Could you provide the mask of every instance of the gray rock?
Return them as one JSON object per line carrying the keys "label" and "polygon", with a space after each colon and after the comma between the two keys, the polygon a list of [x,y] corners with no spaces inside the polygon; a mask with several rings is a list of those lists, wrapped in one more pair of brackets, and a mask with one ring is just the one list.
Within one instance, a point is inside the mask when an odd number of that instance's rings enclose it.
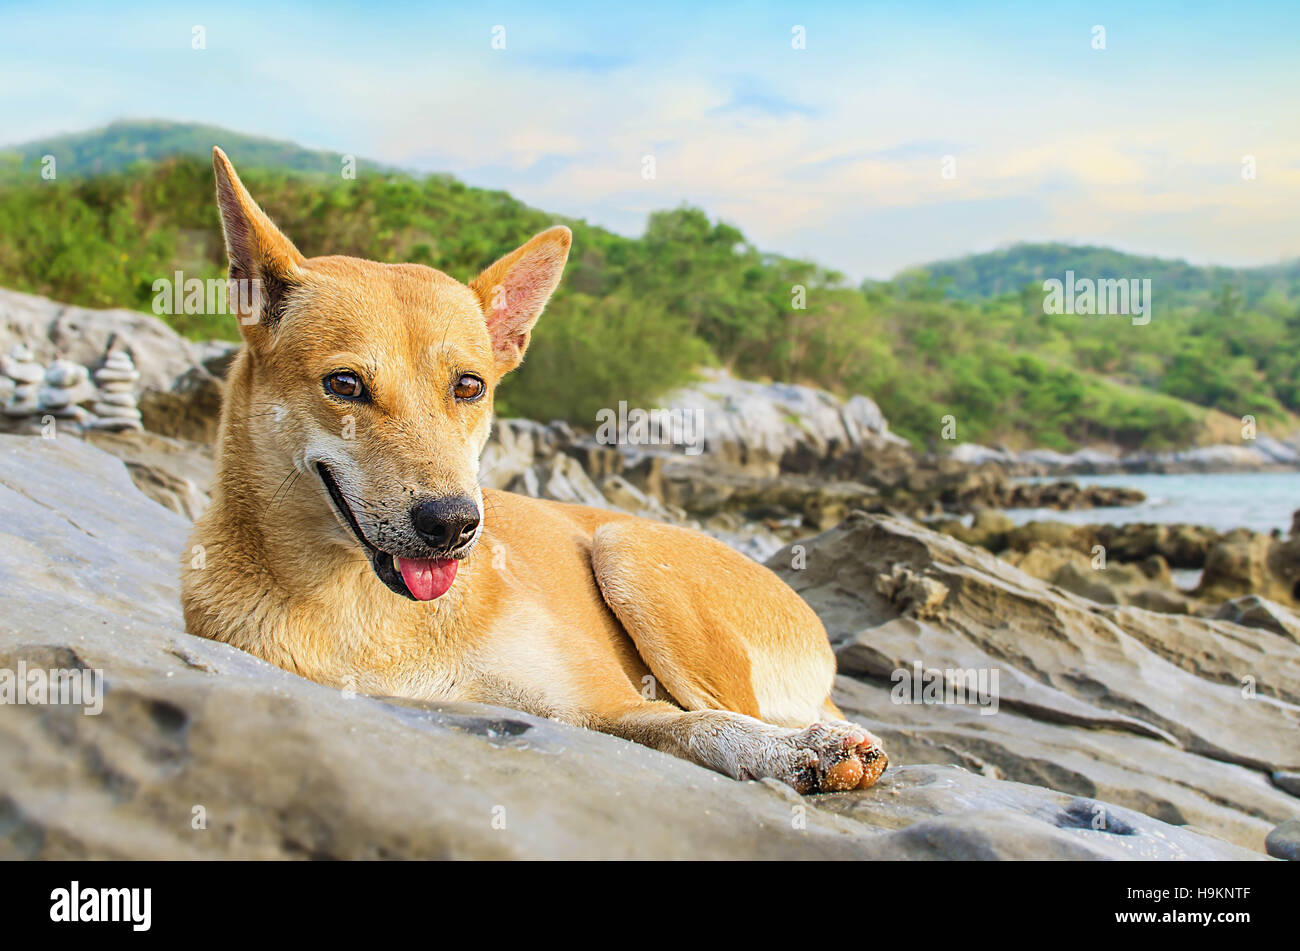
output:
{"label": "gray rock", "polygon": [[[123,309],[99,310],[66,305],[33,295],[0,288],[0,350],[19,343],[38,360],[49,361],[58,356],[88,367],[99,366],[113,341],[129,351],[134,368],[101,367],[100,382],[138,385],[140,406],[151,428],[167,435],[206,441],[215,439],[222,383],[203,365],[221,347],[204,347],[186,340],[153,315]],[[137,421],[115,425],[138,428]]]}
{"label": "gray rock", "polygon": [[1266,839],[1266,849],[1268,854],[1276,858],[1292,861],[1300,861],[1300,818],[1293,818],[1279,825],[1270,832]]}
{"label": "gray rock", "polygon": [[[1190,616],[1159,614],[1133,607],[1100,605],[1026,575],[996,557],[902,519],[858,514],[831,531],[799,543],[806,552],[801,570],[787,548],[767,562],[813,606],[828,628],[842,668],[835,701],[882,737],[896,763],[949,762],[991,775],[1101,799],[1176,823],[1192,825],[1258,851],[1269,829],[1295,812],[1295,800],[1270,782],[1269,773],[1300,768],[1300,645],[1273,632]],[[969,703],[911,703],[894,689],[920,660],[923,670],[997,672],[996,714]],[[947,589],[942,599],[921,596],[929,582]]]}
{"label": "gray rock", "polygon": [[86,367],[66,360],[55,360],[47,368],[44,379],[45,383],[51,387],[67,389],[74,388],[88,381],[89,373]]}
{"label": "gray rock", "polygon": [[711,461],[719,461],[762,474],[775,475],[789,456],[798,453],[824,460],[837,453],[847,453],[887,445],[906,445],[906,441],[890,433],[885,418],[876,403],[859,394],[844,402],[823,390],[791,384],[754,382],[737,379],[721,371],[705,371],[703,381],[664,396],[661,404],[671,411],[689,412],[698,423],[698,431],[692,432]]}
{"label": "gray rock", "polygon": [[113,391],[103,387],[98,400],[106,405],[124,407],[135,409],[137,405],[137,401],[134,396],[130,391]]}
{"label": "gray rock", "polygon": [[92,407],[95,413],[102,417],[114,419],[129,419],[138,421],[142,418],[139,410],[129,405],[125,406],[96,400]]}
{"label": "gray rock", "polygon": [[15,341],[27,346],[37,361],[48,362],[57,356],[88,367],[99,366],[108,350],[110,341],[115,337],[128,347],[143,388],[169,389],[174,380],[199,362],[200,354],[196,346],[178,335],[167,324],[150,314],[122,309],[100,310],[73,306],[6,289],[0,289],[0,348],[8,349]]}
{"label": "gray rock", "polygon": [[1300,643],[1300,619],[1294,613],[1278,604],[1257,595],[1247,595],[1224,603],[1214,616],[1219,619],[1227,620],[1233,623],[1268,630]]}
{"label": "gray rock", "polygon": [[870,791],[804,799],[776,783],[738,783],[687,762],[614,738],[503,709],[469,704],[416,704],[352,695],[304,680],[226,645],[185,635],[178,600],[178,561],[203,556],[184,550],[188,522],[140,494],[120,461],[78,439],[0,438],[0,666],[102,670],[106,688],[99,716],[66,705],[0,707],[0,857],[5,858],[965,858],[1261,858],[1210,835],[1085,797],[982,776],[951,765],[908,765],[891,771]]}
{"label": "gray rock", "polygon": [[1283,772],[1279,771],[1273,773],[1271,777],[1273,783],[1279,788],[1300,799],[1300,772]]}

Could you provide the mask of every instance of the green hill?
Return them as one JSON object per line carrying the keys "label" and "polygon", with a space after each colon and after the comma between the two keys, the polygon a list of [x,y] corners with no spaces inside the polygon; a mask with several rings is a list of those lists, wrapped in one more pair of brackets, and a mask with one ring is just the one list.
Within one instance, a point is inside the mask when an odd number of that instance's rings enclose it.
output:
{"label": "green hill", "polygon": [[[340,178],[335,157],[203,126],[124,122],[68,141],[76,174],[44,182],[28,163],[0,182],[0,284],[86,306],[151,308],[154,281],[179,269],[188,277],[219,277],[225,269],[208,152],[213,143],[227,149],[254,195],[307,255],[335,253],[430,264],[464,280],[538,230],[562,220],[574,229],[574,248],[564,282],[536,332],[525,366],[502,386],[501,412],[592,426],[597,410],[624,401],[645,407],[704,363],[720,363],[741,376],[807,383],[876,398],[896,430],[922,445],[937,444],[945,416],[955,416],[959,440],[1070,448],[1083,444],[1157,448],[1190,444],[1203,434],[1209,409],[1257,416],[1265,428],[1292,428],[1300,403],[1300,298],[1286,268],[1231,271],[1129,257],[1107,250],[1032,245],[1010,250],[1002,270],[982,254],[858,288],[813,263],[760,252],[735,228],[690,207],[653,213],[642,236],[634,239],[528,207],[504,192],[472,188],[447,175],[417,176],[366,165],[354,181]],[[1157,305],[1151,324],[1044,314],[1040,276],[1059,276],[1065,269],[1100,278],[1106,261],[1123,277],[1153,277]],[[233,321],[219,314],[166,317],[191,337],[235,337]]]}
{"label": "green hill", "polygon": [[1040,287],[1045,279],[1062,278],[1067,269],[1094,279],[1149,278],[1158,292],[1157,304],[1178,305],[1192,303],[1211,305],[1225,286],[1231,287],[1244,305],[1255,306],[1271,296],[1293,299],[1300,298],[1300,261],[1256,268],[1235,268],[1191,265],[1184,261],[1130,254],[1105,247],[1068,245],[1057,243],[1020,243],[1003,250],[935,262],[915,270],[942,284],[950,295],[971,301],[1020,291],[1026,284]]}
{"label": "green hill", "polygon": [[[58,175],[85,176],[121,171],[138,162],[156,162],[176,157],[191,157],[207,161],[213,144],[220,144],[236,163],[307,173],[339,175],[343,157],[340,153],[304,148],[293,143],[239,133],[208,125],[157,120],[120,120],[100,129],[61,135],[17,145],[0,146],[0,172],[12,176],[19,168],[30,169],[46,155],[56,156]],[[371,170],[385,170],[377,163],[362,163]]]}

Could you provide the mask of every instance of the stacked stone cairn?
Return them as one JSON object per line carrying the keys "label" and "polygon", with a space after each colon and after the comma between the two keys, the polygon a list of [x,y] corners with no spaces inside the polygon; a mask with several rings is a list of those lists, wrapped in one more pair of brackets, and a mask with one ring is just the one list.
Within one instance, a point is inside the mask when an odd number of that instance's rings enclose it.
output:
{"label": "stacked stone cairn", "polygon": [[98,417],[91,425],[97,429],[113,431],[142,431],[142,417],[137,405],[135,386],[140,377],[129,354],[125,349],[110,345],[104,364],[94,374],[99,390],[98,398],[93,405],[94,414]]}
{"label": "stacked stone cairn", "polygon": [[0,371],[3,375],[0,390],[4,391],[5,399],[3,412],[5,416],[18,419],[35,415],[39,410],[39,391],[45,372],[42,366],[35,360],[30,348],[18,342],[13,348],[10,354],[0,359]]}
{"label": "stacked stone cairn", "polygon": [[78,404],[94,397],[95,393],[94,387],[89,383],[89,370],[81,364],[57,358],[45,371],[43,384],[38,393],[39,415],[50,415],[59,420],[67,420],[83,426],[91,420],[91,413]]}

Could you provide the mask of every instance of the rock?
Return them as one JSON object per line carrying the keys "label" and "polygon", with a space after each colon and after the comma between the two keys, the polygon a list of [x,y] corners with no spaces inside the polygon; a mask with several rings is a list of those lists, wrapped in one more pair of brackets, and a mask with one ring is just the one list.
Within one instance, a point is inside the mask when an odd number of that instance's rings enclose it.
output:
{"label": "rock", "polygon": [[94,413],[101,418],[93,424],[95,428],[112,431],[142,430],[142,415],[137,408],[133,388],[140,375],[134,368],[134,364],[128,351],[115,342],[111,344],[103,364],[94,374],[96,383],[100,389],[100,396],[93,406]]}
{"label": "rock", "polygon": [[992,509],[980,509],[975,513],[970,526],[964,526],[961,522],[949,523],[946,531],[966,544],[979,546],[997,553],[1008,547],[1008,539],[1010,534],[1016,527],[1012,519],[1003,513]]}
{"label": "rock", "polygon": [[137,401],[131,392],[106,392],[100,394],[99,401],[108,405],[136,409]]}
{"label": "rock", "polygon": [[1282,606],[1257,595],[1248,595],[1225,602],[1213,617],[1237,624],[1268,630],[1300,643],[1300,618]]}
{"label": "rock", "polygon": [[1136,564],[1125,564],[1109,560],[1105,562],[1073,549],[1054,547],[1034,547],[1027,551],[1009,550],[1003,554],[1004,559],[1026,573],[1078,595],[1103,604],[1129,604],[1164,613],[1189,614],[1197,604],[1177,590],[1167,564],[1160,556],[1153,556]]}
{"label": "rock", "polygon": [[663,509],[658,502],[639,490],[626,479],[619,475],[609,474],[600,481],[600,489],[606,500],[614,506],[633,513],[648,513]]}
{"label": "rock", "polygon": [[[1222,854],[1220,844],[1173,842],[1164,839],[1169,827],[1141,813],[1085,797],[1045,791],[1040,787],[981,776],[956,766],[916,765],[887,770],[874,796],[817,796],[818,808],[880,827],[898,830],[887,847],[894,858],[959,860],[1014,859],[1141,859],[1156,860],[1211,858]],[[975,814],[954,815],[953,804],[959,796]]]}
{"label": "rock", "polygon": [[[102,428],[110,429],[118,427],[115,421],[120,420],[129,420],[138,422],[142,418],[140,412],[133,405],[125,406],[100,400],[93,404],[94,412],[99,416],[103,417]],[[121,426],[120,428],[139,428],[138,426],[134,427]]]}
{"label": "rock", "polygon": [[1002,508],[1046,509],[1067,510],[1136,505],[1145,500],[1145,494],[1137,490],[1120,487],[1094,486],[1068,481],[1058,481],[1049,483],[1004,483],[989,503]]}
{"label": "rock", "polygon": [[39,411],[39,384],[44,378],[44,369],[34,359],[30,348],[21,343],[16,343],[7,357],[0,358],[0,370],[9,381],[7,402],[4,407],[4,415],[14,419],[20,419],[33,415]]}
{"label": "rock", "polygon": [[1090,526],[1079,526],[1053,521],[1030,521],[1015,528],[1007,533],[1006,542],[1007,547],[1015,551],[1026,552],[1042,547],[1077,550],[1091,555],[1091,550],[1096,542],[1094,533]]}
{"label": "rock", "polygon": [[857,457],[887,444],[906,445],[905,441],[888,432],[888,424],[876,403],[858,394],[845,402],[824,391],[797,385],[739,380],[722,371],[705,370],[701,381],[663,397],[663,407],[691,419],[690,433],[713,465],[722,464],[758,475],[773,476],[783,471],[805,473],[821,470],[828,463],[840,457]]}
{"label": "rock", "polygon": [[1279,771],[1272,774],[1271,779],[1275,786],[1300,799],[1300,772],[1283,772]]}
{"label": "rock", "polygon": [[902,565],[893,565],[890,574],[878,575],[875,582],[876,590],[902,611],[918,618],[937,618],[949,592],[948,587],[935,579],[919,575]]}
{"label": "rock", "polygon": [[195,492],[206,495],[212,485],[215,468],[214,452],[212,446],[165,437],[151,432],[121,432],[88,431],[83,438],[97,448],[117,457],[127,464],[129,472],[133,466],[158,469],[170,477],[184,481],[193,487]]}
{"label": "rock", "polygon": [[200,352],[196,346],[178,335],[164,322],[150,314],[122,309],[100,310],[77,307],[6,289],[0,289],[0,348],[19,342],[28,347],[34,359],[48,362],[58,356],[87,367],[97,366],[115,338],[129,347],[135,368],[140,373],[139,384],[142,389],[169,389],[175,379],[199,363]]}
{"label": "rock", "polygon": [[44,381],[46,385],[53,388],[68,389],[76,388],[88,380],[89,372],[84,366],[66,360],[58,359],[50,364],[45,373]]}
{"label": "rock", "polygon": [[953,460],[968,465],[978,466],[987,463],[994,463],[1000,465],[1010,465],[1017,461],[1015,454],[1007,451],[970,443],[961,443],[952,448],[948,453],[948,457]]}
{"label": "rock", "polygon": [[1151,611],[1168,614],[1192,614],[1197,604],[1186,596],[1176,592],[1157,588],[1147,588],[1128,594],[1123,602]]}
{"label": "rock", "polygon": [[155,465],[146,463],[128,462],[126,466],[134,484],[148,497],[190,521],[196,520],[206,507],[209,500],[191,481],[173,474]]}
{"label": "rock", "polygon": [[1266,838],[1266,849],[1268,854],[1276,858],[1292,861],[1300,861],[1300,818],[1294,818],[1282,823],[1272,830]]}
{"label": "rock", "polygon": [[[0,778],[0,858],[78,859],[457,858],[753,858],[757,859],[1066,858],[1242,859],[1263,857],[1208,834],[1151,818],[1154,799],[1140,812],[1084,795],[978,775],[949,762],[893,768],[869,791],[801,799],[779,783],[741,783],[643,746],[505,709],[469,704],[412,703],[357,696],[312,683],[223,644],[183,634],[176,575],[189,524],[139,493],[121,462],[80,439],[0,436],[0,668],[100,669],[104,677],[103,710],[94,716],[70,706],[6,706],[0,710],[0,747],[10,751]],[[1254,794],[1247,769],[1219,762],[1216,767],[1244,781],[1221,811]],[[152,451],[146,436],[98,435],[95,441]],[[1163,745],[1142,736],[1126,736],[1128,742]],[[1261,817],[1273,811],[1269,800],[1258,800]],[[193,828],[199,805],[207,827]]]}
{"label": "rock", "polygon": [[1076,566],[1082,573],[1091,570],[1091,559],[1080,550],[1050,545],[1034,546],[1026,550],[1009,549],[1002,553],[1002,558],[1022,571],[1036,578],[1053,583],[1060,572],[1068,566]]}
{"label": "rock", "polygon": [[1261,434],[1250,446],[1222,444],[1162,452],[1141,451],[1120,455],[1102,450],[1087,448],[1067,454],[1041,449],[1014,451],[971,444],[960,444],[949,451],[949,458],[971,464],[995,463],[1010,472],[1020,475],[1128,473],[1169,473],[1259,471],[1300,468],[1300,449],[1283,441]]}
{"label": "rock", "polygon": [[1222,537],[1208,553],[1199,586],[1194,593],[1198,597],[1214,601],[1228,600],[1252,594],[1277,602],[1288,607],[1300,607],[1300,539],[1294,537],[1288,541],[1245,530],[1235,530]]}
{"label": "rock", "polygon": [[39,383],[44,378],[44,372],[34,356],[31,348],[22,343],[15,343],[8,356],[0,357],[0,372],[16,383],[23,384]]}
{"label": "rock", "polygon": [[1096,541],[1107,549],[1108,559],[1124,561],[1139,561],[1156,556],[1164,558],[1168,565],[1179,568],[1200,568],[1204,566],[1209,552],[1220,540],[1220,533],[1208,527],[1178,524],[1129,523],[1122,525],[1098,525],[1091,528]]}
{"label": "rock", "polygon": [[202,367],[193,367],[175,379],[168,389],[146,389],[141,393],[138,404],[144,427],[150,431],[174,438],[203,443],[216,443],[224,385],[222,381]]}
{"label": "rock", "polygon": [[707,519],[724,512],[738,513],[747,519],[772,523],[784,521],[797,533],[799,529],[821,529],[837,524],[853,509],[877,503],[877,493],[865,485],[792,474],[761,476],[725,469],[715,469],[695,463],[671,461],[657,471],[659,492],[666,505],[678,507],[697,518]]}
{"label": "rock", "polygon": [[210,442],[215,439],[222,384],[204,364],[226,367],[235,349],[231,344],[198,345],[182,338],[163,321],[149,314],[122,309],[100,310],[70,306],[35,296],[0,288],[0,348],[19,343],[37,360],[51,360],[58,356],[87,367],[96,367],[114,342],[129,351],[133,370],[110,369],[100,384],[129,383],[138,392],[143,424],[170,436]]}
{"label": "rock", "polygon": [[[1040,785],[1121,805],[1178,824],[1186,824],[1259,851],[1271,826],[1295,813],[1295,800],[1269,781],[1270,773],[1300,768],[1300,645],[1273,632],[1185,615],[1158,614],[1132,606],[1097,604],[1028,576],[995,556],[900,518],[859,513],[832,530],[798,543],[805,553],[799,562],[785,548],[767,562],[815,608],[827,627],[841,665],[835,698],[842,709],[880,735],[897,763],[948,762],[994,777]],[[938,671],[997,673],[996,713],[970,703],[913,703],[897,692],[919,662]],[[912,609],[913,599],[897,597],[899,578],[946,587],[943,601],[924,618]]]}

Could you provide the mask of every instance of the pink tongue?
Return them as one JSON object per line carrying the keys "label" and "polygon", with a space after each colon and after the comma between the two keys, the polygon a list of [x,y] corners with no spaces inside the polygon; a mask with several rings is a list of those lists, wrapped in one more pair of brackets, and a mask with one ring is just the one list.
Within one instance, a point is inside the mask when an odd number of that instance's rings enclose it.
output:
{"label": "pink tongue", "polygon": [[458,563],[455,559],[408,559],[398,558],[398,564],[403,580],[411,594],[419,601],[431,601],[443,595],[451,587],[456,575]]}

